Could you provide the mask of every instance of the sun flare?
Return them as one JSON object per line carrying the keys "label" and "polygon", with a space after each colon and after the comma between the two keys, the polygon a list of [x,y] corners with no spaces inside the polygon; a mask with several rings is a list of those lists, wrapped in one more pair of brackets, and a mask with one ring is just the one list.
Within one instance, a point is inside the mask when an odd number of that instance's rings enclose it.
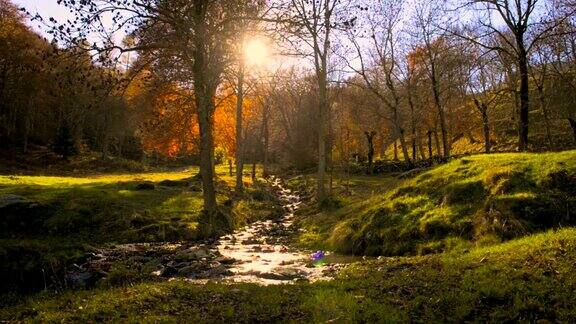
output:
{"label": "sun flare", "polygon": [[258,38],[254,38],[249,40],[245,43],[244,54],[247,64],[252,65],[265,66],[269,63],[270,59],[269,54],[269,49],[266,43],[262,40]]}

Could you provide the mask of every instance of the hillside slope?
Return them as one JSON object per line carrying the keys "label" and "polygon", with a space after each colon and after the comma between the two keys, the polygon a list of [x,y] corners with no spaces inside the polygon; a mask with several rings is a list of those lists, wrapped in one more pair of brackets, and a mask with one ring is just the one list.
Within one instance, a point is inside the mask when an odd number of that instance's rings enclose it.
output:
{"label": "hillside slope", "polygon": [[[390,256],[424,254],[456,249],[464,250],[472,247],[492,244],[552,228],[576,224],[576,150],[558,153],[532,154],[498,154],[464,157],[426,171],[412,178],[403,180],[381,178],[375,187],[390,188],[375,194],[362,192],[345,195],[337,210],[305,210],[300,223],[306,230],[300,238],[301,242],[313,248],[320,247],[353,254]],[[373,179],[359,179],[355,185],[368,185]]]}
{"label": "hillside slope", "polygon": [[217,284],[198,285],[179,280],[130,284],[120,287],[80,291],[68,291],[60,294],[42,293],[19,304],[0,310],[0,320],[31,322],[197,322],[201,323],[226,322],[336,322],[340,323],[363,322],[419,322],[434,323],[457,322],[576,322],[576,301],[572,295],[576,285],[576,275],[572,268],[576,260],[576,229],[565,229],[538,234],[490,247],[473,249],[468,253],[441,254],[425,256],[388,258],[357,263],[351,266],[334,281],[273,286],[260,286],[253,284]]}

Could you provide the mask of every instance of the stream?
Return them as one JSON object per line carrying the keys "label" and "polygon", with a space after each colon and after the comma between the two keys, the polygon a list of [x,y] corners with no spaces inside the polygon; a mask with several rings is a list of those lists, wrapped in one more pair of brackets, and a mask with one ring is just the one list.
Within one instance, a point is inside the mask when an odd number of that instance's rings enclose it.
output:
{"label": "stream", "polygon": [[298,230],[293,224],[295,214],[302,202],[298,193],[284,187],[280,178],[271,178],[271,187],[283,205],[284,213],[279,219],[255,222],[231,234],[223,236],[218,239],[201,242],[161,243],[144,243],[116,245],[89,255],[88,261],[81,265],[74,265],[74,269],[67,272],[67,283],[73,287],[89,287],[101,280],[111,280],[110,272],[120,261],[139,272],[170,280],[184,280],[195,283],[204,283],[208,281],[235,282],[247,282],[265,285],[290,283],[303,280],[308,281],[329,280],[335,276],[343,264],[323,262],[313,264],[311,253],[292,248],[288,245],[291,234]]}

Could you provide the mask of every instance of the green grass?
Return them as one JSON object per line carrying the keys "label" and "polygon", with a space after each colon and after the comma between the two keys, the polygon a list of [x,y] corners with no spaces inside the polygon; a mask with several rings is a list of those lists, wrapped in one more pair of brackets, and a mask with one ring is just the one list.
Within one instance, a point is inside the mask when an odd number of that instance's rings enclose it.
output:
{"label": "green grass", "polygon": [[[339,201],[339,208],[321,208],[309,207],[302,210],[300,223],[305,230],[298,239],[300,244],[309,248],[326,248],[346,253],[389,256],[423,254],[454,250],[464,250],[472,247],[493,244],[559,226],[576,224],[576,150],[559,153],[529,154],[504,154],[480,155],[462,158],[429,170],[409,179],[401,180],[387,177],[353,177],[336,183],[334,200]],[[297,178],[291,182],[293,186],[302,188],[313,183],[312,179]]]}
{"label": "green grass", "polygon": [[[200,181],[190,181],[197,190],[190,190],[187,182],[174,186],[161,185],[165,180],[179,181],[189,179],[199,172],[197,168],[174,172],[157,172],[130,174],[105,174],[78,177],[60,176],[0,176],[0,195],[15,194],[39,203],[41,207],[30,211],[21,211],[12,216],[2,215],[0,219],[0,274],[13,280],[3,280],[13,290],[13,285],[26,286],[38,286],[42,278],[39,274],[42,268],[52,276],[60,276],[64,266],[80,260],[85,253],[96,247],[107,244],[144,242],[193,240],[203,238],[199,227],[203,206]],[[228,175],[228,168],[220,165],[217,169],[218,183],[218,200],[237,227],[258,219],[270,217],[280,209],[261,185],[253,185],[249,177],[244,180],[248,185],[245,199],[230,206],[223,206],[231,198],[234,179]],[[155,184],[154,190],[139,190],[138,186],[143,183]]]}
{"label": "green grass", "polygon": [[30,298],[24,303],[0,310],[0,320],[15,320],[49,322],[127,321],[142,322],[276,322],[430,322],[499,322],[506,321],[535,322],[539,320],[570,322],[576,321],[576,301],[573,297],[576,281],[573,265],[576,260],[576,229],[564,229],[559,231],[550,231],[490,247],[475,248],[464,254],[450,253],[425,256],[387,258],[353,264],[334,281],[310,284],[305,283],[283,286],[260,286],[247,284],[227,285],[212,283],[200,285],[177,281],[157,283],[143,283],[113,288],[101,288],[89,291],[69,291],[61,294],[43,293]]}

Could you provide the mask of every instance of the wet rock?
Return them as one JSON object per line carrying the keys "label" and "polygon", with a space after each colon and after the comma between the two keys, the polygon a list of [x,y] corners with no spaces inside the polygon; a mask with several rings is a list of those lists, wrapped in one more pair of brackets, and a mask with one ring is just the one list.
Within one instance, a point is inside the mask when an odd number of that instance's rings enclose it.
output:
{"label": "wet rock", "polygon": [[160,276],[166,278],[176,275],[178,272],[179,271],[175,268],[171,267],[165,267],[161,269],[159,273]]}
{"label": "wet rock", "polygon": [[86,271],[81,272],[71,272],[66,275],[66,280],[68,284],[71,288],[89,288],[94,286],[99,279],[103,277],[103,274],[99,273],[94,273]]}
{"label": "wet rock", "polygon": [[197,265],[192,265],[181,268],[178,272],[177,272],[179,276],[186,277],[190,277],[194,276],[199,273],[202,269],[201,266]]}
{"label": "wet rock", "polygon": [[261,249],[261,252],[264,253],[273,253],[275,252],[274,248],[267,246],[269,247],[265,247]]}
{"label": "wet rock", "polygon": [[200,260],[205,259],[210,257],[210,251],[206,248],[196,248],[187,251],[183,251],[178,253],[174,258],[177,261],[181,261]]}
{"label": "wet rock", "polygon": [[209,278],[223,276],[232,275],[232,272],[229,270],[223,265],[219,265],[219,266],[209,269],[201,273],[198,277],[201,278]]}
{"label": "wet rock", "polygon": [[215,261],[219,262],[219,263],[227,265],[234,264],[237,260],[233,258],[229,257],[218,257],[220,258],[216,258]]}
{"label": "wet rock", "polygon": [[0,209],[16,205],[27,205],[33,203],[24,197],[12,194],[7,194],[9,195],[4,195],[0,196]]}
{"label": "wet rock", "polygon": [[22,230],[26,232],[32,232],[39,228],[42,228],[42,224],[52,213],[48,207],[44,206],[37,202],[18,195],[10,194],[5,195],[0,195],[0,231],[7,229],[13,230],[15,229]]}
{"label": "wet rock", "polygon": [[248,238],[250,239],[243,240],[242,243],[244,245],[256,245],[261,244],[260,240],[252,238]]}
{"label": "wet rock", "polygon": [[171,260],[167,262],[166,266],[171,267],[177,267],[175,266],[179,263],[173,260]]}
{"label": "wet rock", "polygon": [[99,253],[97,254],[93,252],[88,252],[90,253],[86,253],[85,258],[88,260],[99,260],[104,258],[104,255]]}
{"label": "wet rock", "polygon": [[300,269],[292,268],[275,268],[272,272],[262,273],[256,276],[264,279],[275,280],[292,280],[301,278],[305,278],[308,273]]}

